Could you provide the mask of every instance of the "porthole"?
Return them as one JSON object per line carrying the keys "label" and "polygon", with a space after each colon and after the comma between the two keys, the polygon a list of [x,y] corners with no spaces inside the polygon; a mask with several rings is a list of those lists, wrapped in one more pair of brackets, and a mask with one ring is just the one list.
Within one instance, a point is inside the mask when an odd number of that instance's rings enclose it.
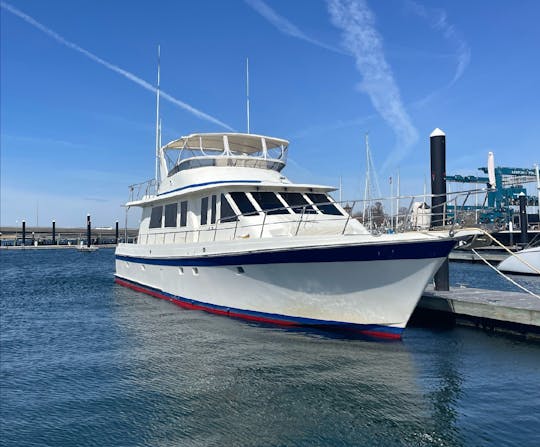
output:
{"label": "porthole", "polygon": [[198,274],[199,276],[199,271],[197,267],[193,267],[192,270],[193,275],[197,276]]}
{"label": "porthole", "polygon": [[183,267],[179,267],[178,270],[179,275],[183,275],[184,274],[184,270]]}

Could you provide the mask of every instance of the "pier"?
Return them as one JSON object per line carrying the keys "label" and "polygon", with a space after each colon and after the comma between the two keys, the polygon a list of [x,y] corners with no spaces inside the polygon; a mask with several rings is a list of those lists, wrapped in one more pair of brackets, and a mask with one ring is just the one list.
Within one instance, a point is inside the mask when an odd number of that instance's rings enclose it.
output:
{"label": "pier", "polygon": [[[24,230],[20,227],[0,227],[0,249],[28,249],[32,248],[36,249],[75,248],[82,242],[87,243],[87,227],[58,227],[54,225],[51,227],[33,227],[27,226]],[[91,241],[92,245],[101,246],[114,246],[119,242],[131,242],[137,237],[138,229],[121,229],[117,235],[116,228],[112,227],[103,228],[97,227],[91,229]]]}
{"label": "pier", "polygon": [[424,292],[411,319],[412,324],[427,324],[438,327],[442,326],[463,325],[475,327],[490,331],[510,333],[540,341],[540,299],[526,293],[459,287],[451,287],[449,291],[438,291],[429,285]]}

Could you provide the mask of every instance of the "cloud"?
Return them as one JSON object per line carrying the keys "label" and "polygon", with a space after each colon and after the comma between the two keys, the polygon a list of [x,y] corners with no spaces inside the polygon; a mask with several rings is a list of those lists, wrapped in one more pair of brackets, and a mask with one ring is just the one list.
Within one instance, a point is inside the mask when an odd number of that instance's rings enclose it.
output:
{"label": "cloud", "polygon": [[429,22],[431,28],[440,31],[449,42],[455,47],[457,60],[456,71],[450,85],[456,82],[463,74],[471,59],[471,50],[467,43],[455,26],[449,23],[447,19],[447,15],[445,11],[441,9],[428,9],[422,5],[412,0],[407,0],[406,5],[416,14]]}
{"label": "cloud", "polygon": [[387,159],[384,165],[395,164],[404,158],[409,148],[418,141],[418,133],[407,113],[401,99],[399,89],[394,79],[391,68],[385,59],[382,38],[375,28],[374,17],[364,0],[328,0],[328,7],[331,18],[333,24],[342,31],[343,44],[352,54],[355,59],[357,69],[363,77],[362,81],[359,85],[359,89],[368,95],[375,109],[379,114],[392,128],[397,138],[397,147]]}
{"label": "cloud", "polygon": [[346,54],[343,50],[324,43],[312,38],[307,35],[287,19],[276,12],[262,0],[244,0],[247,4],[268,21],[282,33],[299,39],[328,50],[341,54]]}
{"label": "cloud", "polygon": [[[157,89],[153,85],[131,73],[101,58],[87,50],[64,38],[59,34],[40,23],[30,16],[5,2],[0,2],[0,6],[4,9],[10,12],[63,45],[82,54],[97,63],[115,72],[128,79],[149,91],[156,93]],[[212,116],[201,111],[163,91],[160,91],[160,96],[166,100],[176,105],[201,119],[211,122],[229,130],[234,130],[232,127]]]}

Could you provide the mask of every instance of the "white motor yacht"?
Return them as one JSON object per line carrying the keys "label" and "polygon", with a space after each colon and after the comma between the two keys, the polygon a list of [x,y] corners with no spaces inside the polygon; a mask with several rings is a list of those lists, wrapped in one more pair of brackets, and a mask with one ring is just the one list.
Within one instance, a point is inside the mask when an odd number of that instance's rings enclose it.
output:
{"label": "white motor yacht", "polygon": [[281,173],[286,164],[288,141],[261,135],[233,133],[190,134],[159,148],[159,178],[131,188],[132,196],[126,207],[142,207],[142,216],[136,244],[119,244],[116,251],[116,283],[173,302],[183,307],[255,321],[294,326],[302,325],[347,330],[390,338],[400,337],[425,287],[456,243],[446,230],[374,235],[352,217],[328,194],[336,188],[315,184],[298,184],[292,182]]}

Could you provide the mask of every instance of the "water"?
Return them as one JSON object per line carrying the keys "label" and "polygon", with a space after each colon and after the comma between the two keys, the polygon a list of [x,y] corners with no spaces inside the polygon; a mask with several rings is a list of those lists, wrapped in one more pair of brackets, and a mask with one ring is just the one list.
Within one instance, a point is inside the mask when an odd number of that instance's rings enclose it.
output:
{"label": "water", "polygon": [[[1,251],[1,345],[0,444],[7,446],[400,446],[540,446],[540,344],[465,328],[438,330],[408,327],[402,342],[378,342],[258,325],[181,308],[113,284],[114,259],[112,249],[83,254],[73,250]],[[481,265],[451,264],[451,281],[477,286],[500,286],[494,273]],[[538,280],[528,279],[531,286],[539,286]]]}

